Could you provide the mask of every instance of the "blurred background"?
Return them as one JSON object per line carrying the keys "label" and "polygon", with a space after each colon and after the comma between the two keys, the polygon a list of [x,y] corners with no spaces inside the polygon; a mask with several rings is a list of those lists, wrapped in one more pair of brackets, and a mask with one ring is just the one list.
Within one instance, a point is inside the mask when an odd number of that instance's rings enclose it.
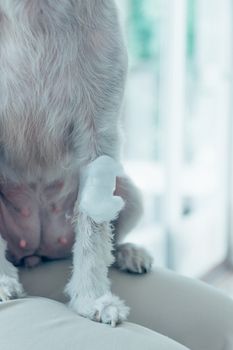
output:
{"label": "blurred background", "polygon": [[124,154],[126,170],[143,193],[145,212],[143,219],[127,240],[146,246],[154,256],[156,266],[168,267],[184,275],[200,278],[221,288],[233,296],[233,210],[233,138],[233,106],[232,102],[233,86],[233,1],[226,0],[117,0],[122,16],[129,53],[129,62],[130,68],[124,108],[124,124],[126,132]]}

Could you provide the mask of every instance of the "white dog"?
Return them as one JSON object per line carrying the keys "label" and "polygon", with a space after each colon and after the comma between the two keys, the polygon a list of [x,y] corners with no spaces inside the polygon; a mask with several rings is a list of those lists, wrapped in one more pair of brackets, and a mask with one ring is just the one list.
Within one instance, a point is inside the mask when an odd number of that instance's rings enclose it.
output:
{"label": "white dog", "polygon": [[141,215],[142,208],[138,191],[125,174],[119,162],[121,139],[119,118],[127,68],[127,56],[118,22],[114,0],[0,0],[0,189],[0,296],[2,301],[23,296],[23,289],[18,279],[16,265],[34,266],[44,259],[56,259],[68,257],[73,249],[73,274],[65,290],[70,297],[70,306],[79,314],[98,321],[114,325],[126,319],[129,309],[115,296],[111,294],[107,268],[114,262],[112,252],[114,247],[115,263],[120,269],[138,273],[146,272],[151,267],[151,258],[145,251],[130,244],[119,244],[122,237],[132,229]]}

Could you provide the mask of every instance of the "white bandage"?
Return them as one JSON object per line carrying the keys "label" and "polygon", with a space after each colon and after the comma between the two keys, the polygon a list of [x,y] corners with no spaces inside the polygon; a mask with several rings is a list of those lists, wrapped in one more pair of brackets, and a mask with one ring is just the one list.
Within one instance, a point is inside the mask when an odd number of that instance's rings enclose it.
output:
{"label": "white bandage", "polygon": [[113,194],[116,188],[116,177],[125,175],[124,174],[122,166],[109,156],[101,156],[87,166],[81,173],[80,186],[80,199],[79,210],[85,213],[93,219],[97,223],[102,223],[107,221],[111,221],[117,218],[118,215],[124,206],[124,202],[122,198],[118,196],[114,196]]}

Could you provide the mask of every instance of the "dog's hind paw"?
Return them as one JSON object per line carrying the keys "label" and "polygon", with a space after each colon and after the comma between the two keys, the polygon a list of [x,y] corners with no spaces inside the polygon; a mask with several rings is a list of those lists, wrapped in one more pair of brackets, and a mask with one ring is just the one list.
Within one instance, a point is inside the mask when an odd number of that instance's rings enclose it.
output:
{"label": "dog's hind paw", "polygon": [[25,296],[22,285],[21,285],[17,279],[3,275],[1,276],[0,277],[0,302],[4,302],[10,300],[20,298]]}
{"label": "dog's hind paw", "polygon": [[75,311],[82,316],[92,319],[94,321],[106,324],[110,324],[113,327],[127,319],[129,312],[129,307],[126,306],[125,303],[116,296],[111,294],[112,293],[108,293],[95,300],[87,300],[86,298],[81,300],[80,298],[70,304],[70,307]]}
{"label": "dog's hind paw", "polygon": [[150,271],[152,267],[153,259],[147,251],[143,248],[138,247],[135,245],[131,243],[124,243],[126,244],[121,244],[116,247],[116,251],[114,252],[115,258],[115,262],[114,266],[123,271],[139,274],[141,274],[146,273]]}

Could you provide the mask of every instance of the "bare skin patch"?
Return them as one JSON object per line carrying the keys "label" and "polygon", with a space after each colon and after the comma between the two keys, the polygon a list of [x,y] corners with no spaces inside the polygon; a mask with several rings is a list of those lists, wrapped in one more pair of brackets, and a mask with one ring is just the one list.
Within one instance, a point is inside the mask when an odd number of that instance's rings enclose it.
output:
{"label": "bare skin patch", "polygon": [[29,267],[39,264],[42,258],[55,259],[69,256],[74,242],[74,234],[71,222],[74,204],[77,197],[77,188],[66,195],[61,196],[61,192],[64,186],[64,181],[57,181],[46,186],[40,186],[39,191],[37,186],[8,184],[4,184],[0,185],[0,230],[2,237],[7,241],[8,259],[16,265],[24,264]]}

